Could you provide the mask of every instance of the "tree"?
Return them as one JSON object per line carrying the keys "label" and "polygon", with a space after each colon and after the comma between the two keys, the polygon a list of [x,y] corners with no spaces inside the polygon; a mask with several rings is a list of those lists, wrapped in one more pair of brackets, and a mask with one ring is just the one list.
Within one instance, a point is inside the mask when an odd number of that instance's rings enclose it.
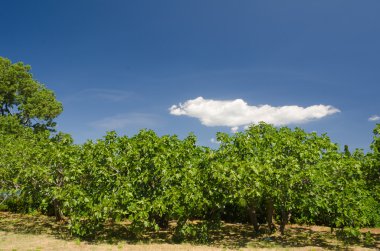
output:
{"label": "tree", "polygon": [[55,94],[50,90],[33,78],[31,72],[31,67],[20,62],[12,64],[11,60],[1,57],[0,58],[0,116],[12,116],[17,118],[22,125],[36,129],[51,129],[56,125],[53,121],[62,111],[62,104],[56,100]]}
{"label": "tree", "polygon": [[372,151],[368,153],[365,159],[364,160],[365,162],[364,167],[365,179],[367,183],[367,185],[374,195],[378,202],[380,202],[380,124],[377,124],[373,131],[374,137],[373,135],[373,140],[370,146],[370,147]]}
{"label": "tree", "polygon": [[279,220],[281,233],[284,234],[285,226],[288,222],[290,215],[302,216],[302,212],[314,209],[308,198],[313,198],[313,188],[312,177],[315,169],[323,154],[328,148],[337,148],[325,135],[319,136],[315,133],[307,133],[298,127],[293,130],[286,127],[279,128],[263,123],[249,127],[246,131],[237,133],[230,137],[226,134],[218,134],[217,140],[221,142],[218,152],[218,160],[225,169],[219,168],[217,172],[229,178],[222,184],[214,182],[217,186],[223,186],[223,190],[231,193],[236,202],[247,209],[248,215],[255,231],[259,231],[259,216],[265,206],[266,212],[266,219],[269,230],[273,231],[273,216]]}

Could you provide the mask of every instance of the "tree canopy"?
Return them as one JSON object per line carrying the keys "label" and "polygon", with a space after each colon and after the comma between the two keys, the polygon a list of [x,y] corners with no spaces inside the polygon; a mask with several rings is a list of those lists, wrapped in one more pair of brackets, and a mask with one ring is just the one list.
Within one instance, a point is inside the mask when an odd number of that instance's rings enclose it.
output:
{"label": "tree canopy", "polygon": [[8,116],[12,116],[18,119],[21,124],[28,127],[32,127],[36,129],[51,129],[56,125],[53,121],[63,110],[62,105],[56,98],[54,92],[50,90],[33,78],[31,71],[31,67],[22,63],[22,62],[13,63],[8,59],[0,57],[0,115],[3,117]]}

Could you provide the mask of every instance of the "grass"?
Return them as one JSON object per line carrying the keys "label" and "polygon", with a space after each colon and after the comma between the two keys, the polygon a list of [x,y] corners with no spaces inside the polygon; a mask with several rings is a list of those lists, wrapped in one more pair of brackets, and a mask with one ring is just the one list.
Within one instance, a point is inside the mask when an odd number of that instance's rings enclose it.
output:
{"label": "grass", "polygon": [[253,235],[253,230],[251,226],[244,224],[231,224],[227,223],[223,224],[221,230],[212,232],[210,237],[210,241],[208,245],[197,245],[189,243],[179,244],[173,244],[171,237],[171,231],[165,231],[153,232],[139,239],[131,239],[128,235],[125,223],[111,225],[106,227],[94,240],[82,240],[71,236],[68,231],[64,223],[56,222],[53,218],[40,215],[28,215],[16,214],[5,212],[0,212],[0,250],[112,250],[188,250],[201,251],[205,250],[209,251],[216,250],[343,250],[380,250],[380,229],[362,229],[363,232],[371,232],[371,237],[373,240],[370,246],[366,246],[364,241],[358,241],[354,243],[348,243],[337,239],[335,234],[330,233],[330,228],[317,226],[288,225],[284,237],[276,233],[270,235],[263,233],[259,235]]}

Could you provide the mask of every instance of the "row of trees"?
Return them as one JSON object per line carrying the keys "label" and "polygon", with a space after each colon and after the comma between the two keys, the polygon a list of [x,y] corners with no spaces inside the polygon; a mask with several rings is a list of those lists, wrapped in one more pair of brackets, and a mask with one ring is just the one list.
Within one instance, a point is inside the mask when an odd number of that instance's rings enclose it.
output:
{"label": "row of trees", "polygon": [[[273,231],[277,222],[282,234],[288,222],[326,225],[335,228],[373,226],[380,226],[380,125],[376,126],[370,152],[366,154],[358,150],[350,153],[347,147],[342,153],[327,136],[308,133],[301,129],[279,128],[263,123],[253,125],[243,132],[232,134],[218,133],[219,149],[212,149],[197,145],[195,136],[191,134],[183,140],[171,135],[159,136],[150,130],[143,130],[131,137],[119,136],[113,131],[95,142],[89,141],[81,145],[74,144],[70,135],[51,132],[54,125],[53,119],[61,110],[61,104],[56,101],[53,93],[32,79],[29,68],[20,63],[13,65],[8,61],[0,58],[0,100],[1,104],[0,129],[0,203],[2,209],[23,212],[37,211],[67,221],[72,233],[81,236],[92,236],[106,224],[127,219],[131,222],[128,230],[135,235],[168,227],[170,222],[176,221],[174,237],[180,240],[187,237],[206,238],[209,230],[219,227],[222,220],[236,222],[250,222],[257,232],[264,223]],[[38,109],[46,106],[45,99],[37,99],[42,95],[50,98],[52,109]],[[30,106],[40,113],[33,113],[24,107]],[[35,92],[23,92],[31,85]],[[198,224],[190,224],[191,220],[200,220]]]}
{"label": "row of trees", "polygon": [[[259,225],[266,221],[269,228],[273,229],[273,218],[278,222],[282,233],[287,221],[327,225],[333,227],[355,227],[380,225],[379,139],[378,133],[372,145],[373,151],[366,155],[359,151],[352,153],[339,151],[337,145],[332,143],[326,135],[319,136],[314,133],[307,133],[301,129],[277,128],[264,123],[253,125],[245,131],[230,135],[220,133],[216,136],[221,143],[219,149],[214,150],[196,145],[196,138],[193,134],[182,140],[175,136],[157,136],[153,131],[143,130],[133,137],[118,136],[112,131],[96,142],[89,141],[82,145],[74,145],[70,136],[60,133],[53,136],[47,131],[36,133],[33,129],[22,127],[14,128],[15,117],[1,117],[0,156],[0,185],[6,210],[25,211],[37,210],[43,213],[56,215],[57,220],[67,219],[73,233],[80,235],[93,234],[107,222],[128,219],[132,222],[131,231],[137,234],[154,229],[165,228],[171,220],[177,221],[178,235],[187,227],[188,220],[199,219],[215,225],[222,219],[241,222],[250,221],[258,232]],[[374,133],[380,130],[379,124]]]}

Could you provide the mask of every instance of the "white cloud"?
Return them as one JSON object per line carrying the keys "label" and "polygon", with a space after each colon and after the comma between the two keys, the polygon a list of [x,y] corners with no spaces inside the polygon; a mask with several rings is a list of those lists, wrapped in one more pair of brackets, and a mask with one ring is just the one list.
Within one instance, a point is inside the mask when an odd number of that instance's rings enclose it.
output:
{"label": "white cloud", "polygon": [[237,126],[235,126],[231,128],[231,132],[234,133],[236,133],[238,131],[239,127]]}
{"label": "white cloud", "polygon": [[183,115],[199,119],[202,124],[208,126],[229,126],[233,132],[237,131],[238,127],[260,122],[262,121],[276,126],[300,123],[304,123],[313,120],[320,119],[326,116],[339,112],[340,110],[329,105],[315,105],[307,107],[301,107],[296,105],[275,107],[268,105],[250,106],[243,99],[227,100],[215,100],[199,97],[195,99],[189,100],[182,104],[174,105],[169,108],[170,114],[178,116]]}
{"label": "white cloud", "polygon": [[380,116],[378,115],[373,115],[367,120],[372,121],[380,121]]}
{"label": "white cloud", "polygon": [[129,126],[137,126],[142,128],[146,127],[148,128],[156,126],[159,124],[159,119],[156,115],[141,113],[133,113],[129,114],[120,114],[113,116],[104,118],[90,123],[91,126],[99,129],[112,130],[121,129],[125,128]]}

